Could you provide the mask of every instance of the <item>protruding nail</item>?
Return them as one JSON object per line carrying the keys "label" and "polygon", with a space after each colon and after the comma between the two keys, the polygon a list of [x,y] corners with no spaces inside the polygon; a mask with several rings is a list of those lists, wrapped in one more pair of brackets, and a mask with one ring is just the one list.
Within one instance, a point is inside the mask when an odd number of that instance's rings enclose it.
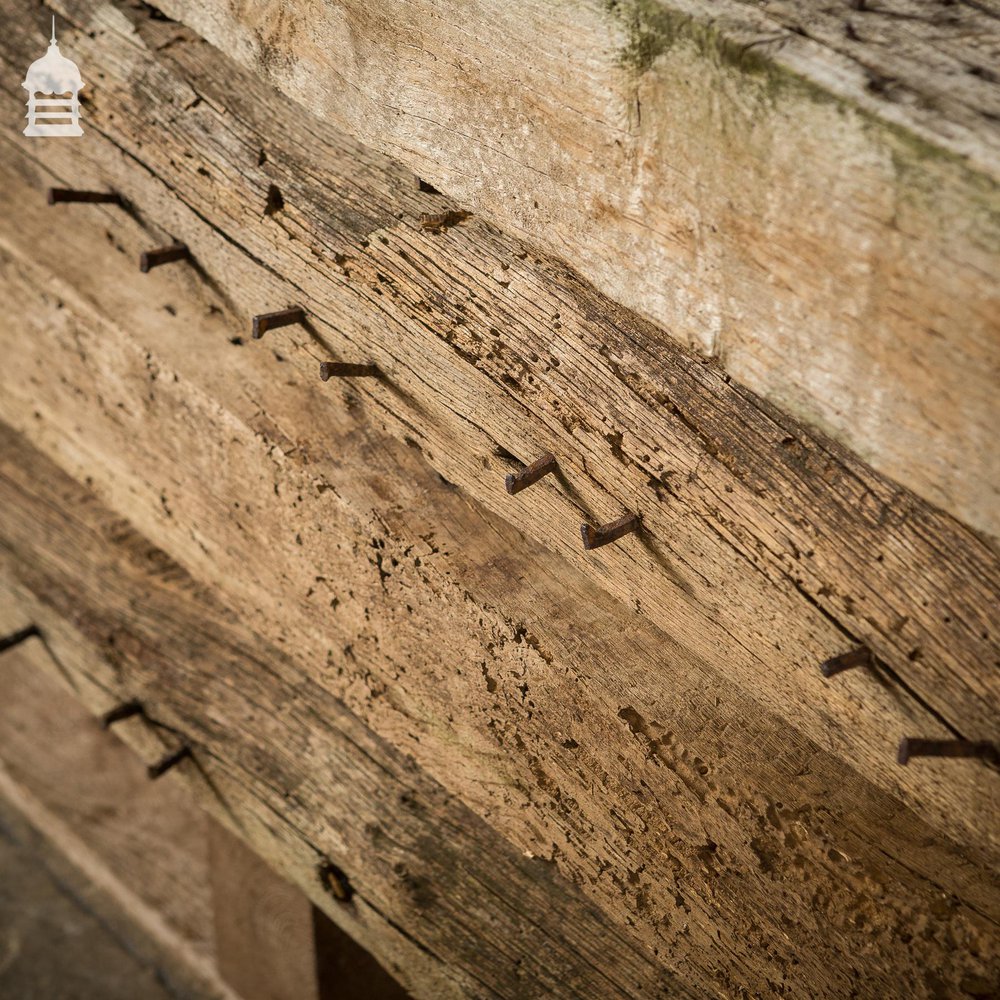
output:
{"label": "protruding nail", "polygon": [[899,764],[906,765],[912,757],[978,758],[996,763],[1000,761],[1000,751],[995,743],[989,741],[937,740],[906,737],[900,741],[897,758]]}
{"label": "protruding nail", "polygon": [[252,330],[253,339],[260,339],[268,330],[298,323],[305,323],[305,311],[300,307],[292,307],[287,309],[265,314],[261,314],[253,317]]}
{"label": "protruding nail", "polygon": [[180,762],[191,755],[191,747],[185,744],[176,750],[167,754],[158,761],[152,764],[147,767],[147,772],[150,779],[157,779]]}
{"label": "protruding nail", "polygon": [[586,523],[581,525],[581,531],[584,549],[588,550],[597,548],[613,542],[629,533],[635,532],[639,529],[641,521],[640,515],[632,513],[613,521],[595,528]]}
{"label": "protruding nail", "polygon": [[871,650],[866,646],[862,646],[856,649],[831,658],[823,662],[820,666],[820,670],[824,677],[829,678],[845,670],[857,667],[871,665],[873,659]]}
{"label": "protruding nail", "polygon": [[319,363],[319,373],[322,381],[327,381],[332,377],[377,377],[380,373],[378,367],[374,364],[359,364],[325,361]]}
{"label": "protruding nail", "polygon": [[97,203],[122,204],[122,199],[119,194],[112,192],[85,191],[61,188],[48,188],[48,204],[79,202],[88,203]]}
{"label": "protruding nail", "polygon": [[319,867],[318,872],[321,884],[336,899],[341,902],[349,902],[354,893],[346,874],[334,863],[326,859]]}
{"label": "protruding nail", "polygon": [[192,256],[188,247],[182,243],[176,243],[168,246],[143,252],[140,257],[140,271],[146,273],[153,268],[172,262],[182,260],[190,260]]}
{"label": "protruding nail", "polygon": [[36,625],[31,625],[0,638],[0,653],[1,653],[20,644],[30,638],[40,636],[40,630]]}
{"label": "protruding nail", "polygon": [[115,706],[103,714],[101,718],[101,724],[103,729],[108,729],[114,724],[136,715],[142,714],[143,710],[142,704],[137,700],[132,699]]}
{"label": "protruding nail", "polygon": [[508,474],[505,481],[506,491],[511,495],[515,495],[533,484],[546,475],[557,471],[557,463],[555,457],[548,453],[543,455],[517,473]]}

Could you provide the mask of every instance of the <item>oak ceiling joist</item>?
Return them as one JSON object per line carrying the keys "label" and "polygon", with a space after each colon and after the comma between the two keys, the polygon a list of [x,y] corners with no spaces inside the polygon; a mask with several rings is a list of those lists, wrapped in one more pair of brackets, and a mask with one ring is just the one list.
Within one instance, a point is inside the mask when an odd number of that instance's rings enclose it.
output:
{"label": "oak ceiling joist", "polygon": [[658,336],[696,346],[748,387],[842,441],[883,472],[987,534],[1000,539],[1000,454],[993,446],[1000,363],[1000,314],[995,278],[1000,271],[1000,86],[994,66],[1000,40],[1000,18],[995,4],[776,0],[600,0],[554,3],[484,0],[474,10],[455,0],[339,0],[334,4],[288,4],[278,0],[163,0],[160,6],[322,118],[408,165],[461,204],[564,258],[607,295],[662,324]]}
{"label": "oak ceiling joist", "polygon": [[[0,416],[102,502],[51,472],[56,508],[17,469],[39,463],[6,438],[7,478],[25,498],[17,520],[1,532],[21,599],[90,655],[85,669],[121,696],[137,689],[209,756],[214,780],[271,791],[246,795],[245,835],[305,884],[315,875],[299,833],[333,857],[363,851],[324,809],[326,771],[296,758],[314,716],[341,718],[340,698],[369,738],[412,756],[421,778],[507,844],[547,860],[597,922],[576,944],[594,951],[607,923],[623,945],[607,962],[651,989],[661,966],[697,994],[771,989],[788,980],[811,996],[840,997],[858,981],[930,994],[929,967],[951,984],[978,982],[996,964],[996,771],[975,762],[893,763],[900,734],[996,737],[997,556],[972,533],[769,406],[597,293],[559,263],[459,211],[448,198],[414,192],[407,171],[310,118],[179,26],[98,1],[87,9],[96,36],[72,35],[73,51],[104,74],[87,104],[88,143],[75,147],[4,142],[0,283],[17,328],[0,329]],[[456,911],[407,952],[427,996],[437,978],[461,994],[473,951]],[[628,509],[643,513],[643,533],[596,552],[581,551],[579,521],[608,521]],[[132,207],[44,205],[44,187],[71,183],[120,190]],[[877,665],[823,681],[817,664],[863,640],[875,649]],[[550,450],[561,472],[510,498],[503,475]],[[250,343],[250,315],[305,304],[308,328],[284,327]],[[139,275],[139,253],[180,239],[194,258]],[[381,379],[320,381],[318,362],[377,363]],[[19,68],[36,41],[11,18],[0,60]],[[381,889],[413,926],[435,899],[417,891],[408,910],[394,875]],[[211,645],[217,616],[242,638],[235,652]],[[497,958],[497,993],[517,996],[517,976]],[[569,979],[568,995],[603,995],[591,980]],[[419,217],[454,212],[447,225],[426,228]],[[429,846],[414,834],[405,851],[420,859]],[[544,955],[531,977],[559,978]],[[101,527],[112,511],[134,525]],[[204,587],[211,618],[197,617]]]}
{"label": "oak ceiling joist", "polygon": [[[384,375],[347,391],[402,439],[417,443],[442,475],[570,562],[708,663],[724,664],[732,680],[879,786],[932,815],[942,828],[994,852],[998,832],[982,810],[1000,776],[967,768],[916,772],[893,765],[896,744],[904,734],[993,739],[997,698],[998,556],[971,533],[730,382],[724,373],[668,343],[656,344],[656,330],[600,297],[557,262],[471,218],[438,233],[419,227],[419,216],[442,199],[412,191],[399,167],[310,119],[179,26],[137,15],[137,29],[117,8],[104,5],[96,39],[75,38],[81,57],[107,69],[87,108],[95,140],[73,152],[51,143],[38,153],[59,178],[85,170],[128,197],[154,232],[134,248],[181,239],[219,290],[232,335],[249,333],[249,315],[300,301],[308,304],[311,327],[275,331],[252,347],[277,350],[312,382],[320,361],[376,362]],[[545,451],[559,456],[561,478],[536,485],[529,500],[508,497],[501,484],[512,454],[527,462]],[[642,536],[597,553],[581,551],[579,521],[602,523],[631,510],[644,518]],[[862,642],[874,649],[879,666],[825,681],[817,664]],[[30,48],[28,33],[13,30],[3,42],[4,59],[18,66]],[[266,213],[270,186],[282,191],[283,210]],[[131,223],[117,213],[119,240]],[[335,398],[343,387],[328,382],[323,391]]]}

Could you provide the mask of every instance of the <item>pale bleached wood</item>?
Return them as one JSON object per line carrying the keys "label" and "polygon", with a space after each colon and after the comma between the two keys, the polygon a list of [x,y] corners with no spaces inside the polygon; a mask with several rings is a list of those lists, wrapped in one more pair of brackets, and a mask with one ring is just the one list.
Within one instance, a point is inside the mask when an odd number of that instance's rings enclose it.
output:
{"label": "pale bleached wood", "polygon": [[[988,5],[920,3],[759,3],[706,0],[487,1],[471,10],[455,0],[342,0],[328,4],[289,5],[279,0],[163,0],[160,6],[321,117],[400,160],[466,207],[560,255],[610,296],[662,324],[657,336],[695,345],[744,384],[849,445],[880,470],[995,539],[1000,538],[1000,456],[992,446],[1000,365],[997,278],[1000,272],[997,12]],[[86,28],[104,25],[92,4],[63,3],[59,6]]]}
{"label": "pale bleached wood", "polygon": [[[816,438],[677,349],[656,358],[643,339],[648,328],[599,298],[553,262],[472,221],[435,236],[412,229],[405,216],[428,199],[401,190],[398,169],[300,116],[232,66],[217,86],[219,55],[163,22],[138,22],[154,47],[171,42],[156,69],[145,49],[129,46],[128,28],[106,7],[107,24],[126,35],[121,45],[96,45],[93,58],[110,66],[104,82],[108,119],[95,104],[92,119],[114,132],[115,149],[92,143],[94,176],[110,181],[192,246],[239,316],[235,299],[249,299],[253,312],[304,297],[322,334],[315,341],[277,330],[266,343],[294,345],[287,357],[310,380],[329,343],[335,355],[378,360],[389,382],[357,390],[399,436],[419,442],[444,475],[563,555],[703,658],[718,665],[768,707],[841,755],[870,780],[930,813],[943,827],[986,847],[997,837],[981,806],[993,794],[972,771],[941,772],[941,780],[891,766],[897,738],[909,727],[938,731],[935,713],[964,735],[993,738],[996,713],[997,559],[977,540],[832,445]],[[565,479],[539,488],[529,503],[509,501],[490,462],[498,450],[528,458],[545,449],[559,454]],[[615,516],[623,507],[643,513],[645,545],[620,546],[596,556],[580,553],[574,520]],[[815,670],[820,661],[859,641],[867,641],[893,673],[887,681],[865,671],[829,684]],[[253,196],[277,181],[286,194],[283,213],[263,219]],[[124,80],[156,77],[157,95],[141,106],[127,81],[114,90],[113,65]],[[171,180],[162,185],[120,155],[119,147]],[[155,148],[137,137],[158,120],[162,127]],[[56,170],[63,151],[49,143],[43,154]],[[177,185],[198,210],[195,218],[176,199]],[[205,100],[181,116],[168,109],[193,102],[197,93]],[[208,392],[225,399],[227,373]],[[307,420],[300,433],[322,448]],[[194,166],[193,148],[212,169]],[[546,321],[558,313],[555,341]],[[190,555],[215,575],[195,547]],[[264,145],[272,161],[258,163]]]}

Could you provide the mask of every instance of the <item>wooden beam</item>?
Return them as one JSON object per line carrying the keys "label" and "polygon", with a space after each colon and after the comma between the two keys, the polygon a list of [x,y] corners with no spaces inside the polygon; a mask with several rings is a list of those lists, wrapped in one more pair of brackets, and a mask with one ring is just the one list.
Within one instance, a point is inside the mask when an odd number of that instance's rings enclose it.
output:
{"label": "wooden beam", "polygon": [[[553,996],[605,996],[609,988],[628,996],[695,996],[643,948],[540,860],[524,856],[400,753],[384,743],[281,650],[262,639],[162,553],[43,458],[1,430],[0,474],[5,512],[3,546],[14,575],[6,578],[4,594],[28,610],[71,675],[79,697],[99,711],[128,692],[147,706],[142,719],[118,731],[147,761],[182,739],[194,748],[193,756],[170,775],[191,782],[207,810],[245,839],[384,962],[386,968],[420,996],[466,996],[477,991],[515,997],[525,981]],[[324,873],[331,863],[348,875],[351,893],[335,892]]]}
{"label": "wooden beam", "polygon": [[[310,327],[273,331],[258,350],[215,354],[205,334],[178,328],[148,345],[164,365],[287,450],[283,462],[315,461],[334,439],[316,434],[318,412],[327,423],[342,405],[370,411],[392,433],[418,446],[447,479],[560,555],[814,741],[833,750],[868,780],[931,816],[937,827],[993,853],[998,835],[981,807],[996,794],[977,772],[912,772],[891,766],[899,738],[911,731],[991,740],[995,734],[998,558],[972,534],[674,346],[655,347],[655,330],[596,295],[559,264],[471,219],[434,235],[411,223],[429,198],[401,185],[399,168],[307,118],[232,65],[217,83],[223,57],[176,26],[140,18],[141,47],[109,6],[106,23],[123,34],[114,41],[78,39],[84,56],[113,65],[91,110],[92,125],[108,133],[72,155],[50,143],[37,153],[58,176],[72,169],[93,185],[99,177],[190,247],[212,285],[203,300],[197,273],[143,276],[143,293],[135,293],[113,253],[102,253],[102,280],[91,274],[96,252],[81,229],[60,236],[82,242],[59,271],[101,304],[89,324],[94,342],[82,366],[68,349],[44,346],[56,329],[47,313],[39,334],[17,350],[5,418],[40,439],[54,440],[34,420],[40,384],[48,417],[67,431],[77,424],[81,393],[93,403],[89,419],[114,438],[121,415],[104,413],[99,401],[130,389],[130,411],[156,423],[168,392],[148,401],[132,368],[106,379],[96,344],[123,337],[121,329],[97,330],[103,314],[124,317],[152,287],[173,301],[187,300],[204,331],[212,308],[217,335],[238,338],[253,313],[306,298]],[[172,535],[172,552],[221,588],[242,591],[238,568],[254,557],[245,551],[228,570],[220,559],[234,544],[223,528],[208,558],[207,533],[220,526],[197,511],[172,524],[157,501],[154,525]],[[9,208],[27,220],[7,244],[37,287],[71,289],[28,262],[44,239],[49,220],[10,188]],[[642,536],[594,555],[580,549],[580,520],[606,521],[625,511],[642,513]],[[561,479],[514,500],[501,488],[503,471],[544,450],[559,455]],[[377,363],[385,378],[317,386],[317,363],[330,355]],[[818,664],[863,642],[875,651],[878,668],[826,681]],[[142,461],[145,485],[119,486],[124,508],[164,465],[159,454],[129,456],[122,484]],[[275,524],[299,523],[298,537],[325,546],[317,520],[284,506]],[[266,503],[257,479],[230,483],[234,503]],[[121,213],[113,215],[114,239],[148,243],[148,235]],[[240,522],[239,533],[266,551],[272,537],[267,526]],[[67,386],[85,375],[89,387],[69,392],[38,374],[54,365]],[[271,184],[285,192],[280,214],[260,214]],[[209,425],[203,422],[175,460],[189,463]],[[13,31],[4,43],[14,65],[30,47]],[[138,442],[121,441],[102,459],[114,464]],[[155,314],[144,300],[130,326],[141,329]],[[145,102],[138,82],[153,74],[159,90]],[[218,459],[206,456],[205,477],[218,478]],[[313,566],[312,556],[299,552],[301,575]],[[324,163],[324,184],[311,179],[316,162]],[[158,128],[154,146],[141,137]]]}
{"label": "wooden beam", "polygon": [[[253,601],[235,603],[255,624],[249,629],[185,572],[31,449],[3,436],[0,493],[5,512],[3,547],[13,560],[15,591],[97,712],[121,697],[141,697],[158,725],[122,730],[148,761],[182,733],[196,749],[180,774],[200,787],[202,801],[359,938],[419,995],[448,995],[447,982],[490,959],[490,984],[549,982],[552,968],[580,995],[606,996],[606,985],[586,985],[588,954],[618,983],[652,981],[617,935],[636,935],[696,991],[766,983],[782,970],[822,996],[834,996],[858,973],[916,984],[928,962],[957,978],[988,970],[997,936],[995,871],[972,866],[976,851],[948,846],[917,816],[876,794],[823,751],[780,729],[725,681],[709,683],[663,635],[644,635],[637,618],[616,617],[598,591],[584,589],[561,608],[549,594],[547,581],[573,582],[572,573],[532,555],[512,534],[475,516],[457,537],[466,502],[418,468],[413,451],[401,448],[399,473],[373,484],[412,482],[416,491],[403,505],[412,512],[424,502],[443,522],[436,553],[420,550],[436,610],[415,605],[392,618],[403,568],[382,580],[377,563],[361,575],[323,560],[326,571],[351,581],[338,615],[357,597],[381,649],[373,651],[324,612],[324,637],[339,650],[327,667],[295,637],[304,620],[279,635],[282,648],[262,642]],[[547,608],[541,619],[517,618],[504,629],[483,604],[472,611],[492,650],[478,655],[458,644],[445,664],[416,637],[441,628],[461,642],[461,620],[447,617],[475,597],[446,583],[452,573],[475,590],[483,588],[465,564],[489,566],[475,546],[500,535],[510,544],[508,557],[490,566],[494,595],[520,577],[528,581],[522,613]],[[929,912],[943,887],[965,902],[932,920],[976,947],[939,953],[923,938],[915,953],[902,940],[916,913]],[[450,784],[447,792],[365,730],[326,690],[338,691]],[[347,913],[316,877],[324,856],[346,872],[356,892]],[[598,920],[562,880],[568,874],[614,916]],[[853,922],[859,904],[886,929],[871,967],[872,926]],[[460,796],[516,840],[516,853],[460,803]],[[397,527],[379,550],[387,568],[408,543]],[[333,496],[365,475],[354,466],[322,495]],[[341,539],[352,535],[327,506],[323,520]],[[818,891],[826,932],[814,933]],[[392,454],[386,445],[360,449],[363,455]],[[556,935],[538,955],[537,932]],[[535,907],[531,932],[517,922]],[[610,685],[597,667],[616,664]],[[572,607],[588,607],[587,620],[574,620]],[[377,697],[351,695],[363,683]]]}
{"label": "wooden beam", "polygon": [[407,995],[373,958],[337,926],[297,888],[278,875],[240,839],[218,823],[210,823],[209,832],[216,957],[221,974],[243,1000],[405,1000]]}
{"label": "wooden beam", "polygon": [[[73,886],[73,891],[145,963],[164,972],[171,981],[207,997],[236,1000],[217,974],[212,932],[205,817],[181,790],[170,782],[149,783],[141,762],[65,689],[66,680],[43,639],[36,638],[0,655],[0,822],[42,857],[60,880]],[[0,620],[8,619],[10,610],[25,611],[5,587],[0,604]]]}
{"label": "wooden beam", "polygon": [[[310,748],[341,699],[382,739],[416,761],[433,790],[515,849],[541,858],[524,877],[540,915],[552,901],[536,884],[539,869],[572,881],[612,928],[700,992],[757,989],[791,978],[817,996],[841,996],[858,977],[918,992],[928,966],[954,984],[991,968],[997,893],[991,816],[996,774],[939,761],[908,770],[891,767],[893,725],[937,726],[939,720],[883,675],[848,671],[841,687],[820,686],[812,656],[840,651],[802,628],[798,601],[862,623],[887,612],[876,593],[886,581],[912,585],[905,558],[931,566],[933,607],[963,598],[961,574],[930,559],[943,543],[994,580],[973,539],[827,444],[804,435],[805,460],[789,464],[770,498],[747,436],[767,414],[772,434],[803,433],[679,351],[654,370],[712,443],[729,428],[714,457],[701,440],[671,445],[695,475],[658,514],[653,540],[685,555],[656,565],[580,555],[578,519],[602,514],[637,468],[601,457],[608,446],[642,462],[641,442],[551,420],[527,347],[547,349],[529,308],[555,287],[574,339],[592,353],[601,327],[640,337],[643,328],[537,254],[516,283],[499,264],[518,246],[471,219],[418,240],[421,203],[395,200],[399,169],[320,131],[234,70],[234,92],[216,89],[196,65],[220,58],[169,26],[169,36],[94,44],[118,107],[84,148],[2,150],[10,181],[4,191],[3,292],[14,322],[4,335],[3,413],[44,453],[102,495],[94,531],[86,511],[95,499],[58,476],[31,481],[45,461],[5,441],[11,494],[2,533],[19,581],[76,671],[155,699],[159,718],[203,748],[178,776],[199,782],[206,747],[213,786],[241,804],[241,832],[346,923],[316,884],[316,849],[342,859],[341,826],[370,779],[367,763],[332,800],[325,776],[349,767],[327,748],[304,762],[282,748]],[[428,930],[425,873],[401,858],[405,870],[362,878],[411,901],[390,914],[434,956],[377,920],[351,930],[377,938],[428,995],[445,995],[479,952],[537,935],[468,938],[458,904]],[[892,552],[889,568],[865,564],[863,609],[814,590],[771,552],[788,531],[814,541],[824,567],[838,564],[838,532]],[[113,182],[137,205],[138,221],[91,205],[52,241],[50,212],[30,195],[71,170],[75,183]],[[516,368],[491,369],[441,317],[456,303],[469,308],[458,279],[471,281],[489,322],[525,340]],[[739,520],[728,529],[769,571],[743,607],[752,558],[712,566],[713,534],[691,488],[702,477],[737,494]],[[260,166],[261,137],[277,135],[279,120],[292,134],[277,181],[297,195],[271,216],[254,215],[251,183],[222,174],[229,157]],[[797,506],[800,491],[824,490],[823,476],[839,476],[880,498],[881,521],[843,506],[831,522]],[[391,263],[368,252],[400,233],[413,262],[412,293],[438,311],[429,325],[376,275]],[[612,373],[574,390],[572,379],[544,383],[581,415],[614,412],[607,384],[645,385],[614,356]],[[249,346],[249,314],[296,303],[306,287],[315,341],[280,330]],[[154,235],[185,239],[202,270],[135,274],[135,252]],[[564,475],[509,499],[503,474],[541,451],[557,444]],[[319,383],[318,360],[373,354],[388,379],[375,385]],[[365,279],[342,283],[311,220],[330,218]],[[398,809],[391,785],[366,817],[351,816],[351,858],[377,849],[370,824]],[[313,183],[294,187],[298,168],[321,161],[346,199],[316,202]],[[909,947],[914,914],[975,948]],[[409,829],[409,849],[420,859],[444,820]],[[220,113],[169,118],[198,89]],[[208,188],[184,167],[184,148],[226,183]],[[159,97],[132,120],[119,117],[151,79]],[[147,163],[145,128],[178,147]],[[560,936],[575,914],[556,908],[537,920]],[[146,761],[164,748],[155,729],[134,738]],[[485,852],[478,835],[457,845],[447,864]],[[967,657],[972,629],[963,621],[951,656]],[[239,653],[204,642],[238,629]],[[942,887],[961,902],[953,913],[934,908]],[[948,676],[937,675],[925,689],[946,702]],[[802,637],[809,656],[791,657],[784,636]],[[137,538],[108,507],[123,512],[155,545]],[[629,949],[601,961],[629,969]],[[524,980],[511,972],[502,988],[516,995]],[[638,598],[635,614],[608,594]],[[742,640],[769,652],[748,658]]]}
{"label": "wooden beam", "polygon": [[[1000,356],[996,276],[1000,269],[1000,134],[1000,90],[989,66],[997,40],[996,14],[980,4],[953,5],[946,11],[913,2],[817,7],[805,1],[766,5],[728,0],[593,0],[561,5],[487,0],[472,13],[456,0],[340,0],[319,10],[268,0],[236,6],[223,0],[162,0],[159,6],[322,118],[402,162],[465,207],[563,258],[608,296],[660,323],[655,345],[674,339],[717,359],[742,384],[848,445],[883,472],[997,540],[1000,535],[1000,457],[992,446]],[[104,23],[89,4],[62,3],[85,29]]]}

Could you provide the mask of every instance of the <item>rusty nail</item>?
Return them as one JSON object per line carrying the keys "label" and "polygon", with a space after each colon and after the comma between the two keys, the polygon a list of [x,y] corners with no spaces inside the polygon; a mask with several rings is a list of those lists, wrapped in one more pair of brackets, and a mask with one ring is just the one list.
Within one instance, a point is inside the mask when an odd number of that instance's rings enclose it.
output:
{"label": "rusty nail", "polygon": [[41,634],[39,629],[36,625],[31,625],[5,636],[0,637],[0,653],[12,648],[33,637],[39,637]]}
{"label": "rusty nail", "polygon": [[87,203],[108,203],[122,205],[121,196],[113,192],[105,192],[85,191],[61,188],[48,188],[48,205],[60,203],[80,202]]}
{"label": "rusty nail", "polygon": [[353,895],[354,891],[345,873],[331,861],[326,860],[319,867],[318,872],[321,884],[328,891],[340,902],[349,902]]}
{"label": "rusty nail", "polygon": [[899,764],[906,765],[911,757],[931,757],[978,758],[996,763],[1000,757],[996,744],[988,741],[948,740],[937,740],[906,737],[900,741],[897,758]]}
{"label": "rusty nail", "polygon": [[597,548],[613,542],[631,532],[635,532],[639,529],[641,520],[640,515],[632,513],[613,521],[595,528],[586,523],[581,525],[581,531],[584,549],[588,550]]}
{"label": "rusty nail", "polygon": [[552,454],[546,453],[524,468],[520,472],[508,474],[505,481],[506,491],[511,495],[515,495],[533,484],[546,475],[557,471],[557,463],[555,458]]}
{"label": "rusty nail", "polygon": [[357,364],[338,362],[325,361],[319,363],[319,373],[322,381],[327,381],[332,377],[375,377],[379,375],[379,368],[373,364]]}
{"label": "rusty nail", "polygon": [[184,243],[176,243],[168,246],[143,252],[140,257],[140,271],[146,273],[153,268],[168,263],[181,260],[191,260],[191,254],[189,249]]}
{"label": "rusty nail", "polygon": [[191,755],[191,747],[185,744],[179,748],[165,755],[161,759],[147,767],[147,771],[149,779],[157,779],[184,759]]}
{"label": "rusty nail", "polygon": [[259,339],[269,330],[305,321],[305,311],[298,306],[270,313],[262,314],[253,317],[252,330],[253,339]]}
{"label": "rusty nail", "polygon": [[820,666],[820,670],[824,677],[829,678],[843,671],[856,667],[870,665],[873,659],[871,650],[866,646],[860,646],[859,648],[831,658],[823,662]]}
{"label": "rusty nail", "polygon": [[135,699],[121,703],[115,706],[103,714],[101,718],[101,724],[103,729],[109,729],[113,724],[139,714],[143,713],[143,707],[139,701]]}

